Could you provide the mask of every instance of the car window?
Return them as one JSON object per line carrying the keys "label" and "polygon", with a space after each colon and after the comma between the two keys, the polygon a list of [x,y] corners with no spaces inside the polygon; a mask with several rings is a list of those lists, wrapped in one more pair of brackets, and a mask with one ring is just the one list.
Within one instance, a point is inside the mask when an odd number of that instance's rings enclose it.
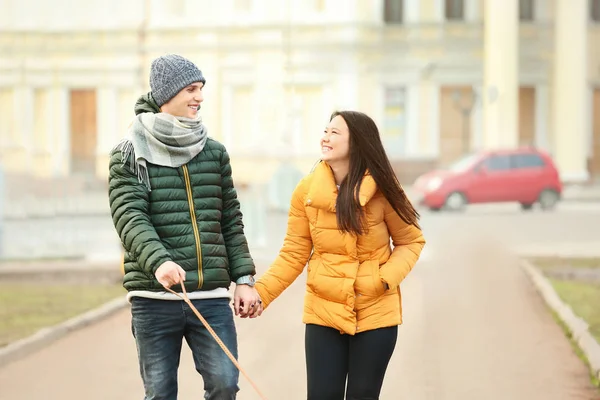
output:
{"label": "car window", "polygon": [[470,154],[460,159],[449,166],[447,170],[458,173],[466,171],[474,166],[479,159],[480,158],[478,154]]}
{"label": "car window", "polygon": [[510,156],[504,155],[492,155],[486,159],[484,163],[488,171],[500,171],[509,170],[511,166],[510,161]]}
{"label": "car window", "polygon": [[535,154],[518,154],[512,156],[512,162],[513,168],[519,168],[517,169],[526,168],[536,168],[543,167],[545,164],[543,159],[539,155]]}

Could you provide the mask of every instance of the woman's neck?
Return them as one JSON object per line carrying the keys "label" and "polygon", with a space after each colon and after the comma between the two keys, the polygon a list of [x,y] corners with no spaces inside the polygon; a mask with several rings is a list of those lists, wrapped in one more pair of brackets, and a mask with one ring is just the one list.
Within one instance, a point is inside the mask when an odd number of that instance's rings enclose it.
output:
{"label": "woman's neck", "polygon": [[346,161],[344,162],[332,163],[328,163],[332,170],[336,184],[337,185],[339,186],[344,179],[345,179],[348,174],[349,168],[349,163],[350,162]]}

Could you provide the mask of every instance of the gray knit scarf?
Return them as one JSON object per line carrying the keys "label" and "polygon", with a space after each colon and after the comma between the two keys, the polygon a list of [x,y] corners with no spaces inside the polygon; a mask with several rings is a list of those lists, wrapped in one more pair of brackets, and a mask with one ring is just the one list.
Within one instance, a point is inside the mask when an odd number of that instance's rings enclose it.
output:
{"label": "gray knit scarf", "polygon": [[186,164],[202,151],[207,141],[207,130],[199,115],[194,119],[173,116],[165,113],[144,112],[137,115],[132,123],[126,136],[114,149],[121,151],[123,164],[130,160],[131,171],[137,174],[138,180],[151,190],[147,167],[147,163],[176,168]]}

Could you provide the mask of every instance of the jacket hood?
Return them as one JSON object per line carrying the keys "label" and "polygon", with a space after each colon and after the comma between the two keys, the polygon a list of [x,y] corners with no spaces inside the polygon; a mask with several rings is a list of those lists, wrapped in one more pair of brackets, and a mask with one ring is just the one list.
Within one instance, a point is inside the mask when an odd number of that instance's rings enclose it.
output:
{"label": "jacket hood", "polygon": [[[316,165],[313,171],[314,176],[311,184],[308,190],[307,203],[304,205],[311,205],[315,207],[335,212],[337,199],[337,189],[334,176],[330,166],[325,162],[322,161]],[[360,205],[364,207],[373,197],[377,191],[377,186],[373,178],[367,170],[361,184],[359,195]]]}
{"label": "jacket hood", "polygon": [[135,104],[134,109],[135,115],[143,113],[161,113],[160,108],[152,96],[151,92],[143,95],[139,97]]}

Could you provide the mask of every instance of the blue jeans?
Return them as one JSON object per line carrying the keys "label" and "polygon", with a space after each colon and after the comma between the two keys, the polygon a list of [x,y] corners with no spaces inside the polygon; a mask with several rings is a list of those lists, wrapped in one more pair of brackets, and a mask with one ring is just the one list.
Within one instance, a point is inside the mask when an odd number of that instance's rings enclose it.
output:
{"label": "blue jeans", "polygon": [[[196,369],[201,375],[204,381],[205,399],[212,400],[234,400],[238,391],[239,372],[187,304],[182,301],[162,300],[134,297],[132,301],[132,331],[136,340],[140,369],[145,389],[145,400],[177,400],[178,385],[177,376],[183,337],[192,351]],[[237,359],[237,337],[232,311],[227,298],[192,300],[194,305]]]}

